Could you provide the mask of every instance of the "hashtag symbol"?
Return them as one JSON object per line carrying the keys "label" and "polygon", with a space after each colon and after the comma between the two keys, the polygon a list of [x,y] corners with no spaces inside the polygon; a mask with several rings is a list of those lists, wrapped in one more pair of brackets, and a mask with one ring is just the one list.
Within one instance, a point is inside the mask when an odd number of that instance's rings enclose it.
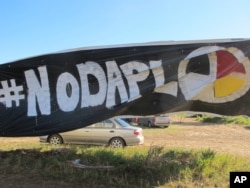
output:
{"label": "hashtag symbol", "polygon": [[16,106],[19,106],[20,104],[20,100],[25,98],[26,97],[22,94],[21,93],[23,90],[23,86],[16,86],[15,78],[10,80],[10,86],[7,81],[1,81],[2,87],[2,89],[0,89],[0,102],[4,104],[5,104],[5,106],[9,108],[12,107],[12,102],[15,102]]}

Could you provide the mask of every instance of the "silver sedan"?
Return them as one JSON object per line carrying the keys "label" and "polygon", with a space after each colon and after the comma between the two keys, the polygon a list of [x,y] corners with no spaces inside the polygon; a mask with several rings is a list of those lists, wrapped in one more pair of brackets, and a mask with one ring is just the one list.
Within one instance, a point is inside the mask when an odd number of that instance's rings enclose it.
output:
{"label": "silver sedan", "polygon": [[44,136],[40,136],[40,142],[47,142],[53,144],[60,144],[67,143],[76,144],[99,145],[109,145],[113,148],[117,148],[126,146],[144,144],[144,137],[141,128],[132,126],[123,120],[119,118],[113,118],[111,119],[105,120],[98,123],[93,124],[89,126],[71,131],[67,132],[49,135]]}

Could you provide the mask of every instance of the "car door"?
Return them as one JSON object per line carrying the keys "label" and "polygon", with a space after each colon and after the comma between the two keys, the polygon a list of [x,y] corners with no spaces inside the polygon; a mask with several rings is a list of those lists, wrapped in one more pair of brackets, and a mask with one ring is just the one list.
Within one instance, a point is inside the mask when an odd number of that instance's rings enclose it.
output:
{"label": "car door", "polygon": [[82,144],[83,143],[91,143],[92,138],[91,131],[94,127],[95,126],[94,124],[92,125],[82,128],[70,131],[62,134],[63,136],[63,140],[64,138],[65,142],[74,143]]}
{"label": "car door", "polygon": [[108,119],[95,124],[95,129],[94,127],[91,133],[92,137],[92,143],[100,145],[98,144],[104,145],[108,144],[109,140],[115,135],[115,123],[112,121]]}

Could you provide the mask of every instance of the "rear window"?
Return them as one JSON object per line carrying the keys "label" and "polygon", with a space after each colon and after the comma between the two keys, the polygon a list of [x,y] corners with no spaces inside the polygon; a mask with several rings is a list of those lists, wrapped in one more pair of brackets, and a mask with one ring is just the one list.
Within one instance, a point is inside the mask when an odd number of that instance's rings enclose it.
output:
{"label": "rear window", "polygon": [[119,118],[116,118],[115,120],[120,126],[124,127],[128,127],[131,125],[129,124],[125,121]]}

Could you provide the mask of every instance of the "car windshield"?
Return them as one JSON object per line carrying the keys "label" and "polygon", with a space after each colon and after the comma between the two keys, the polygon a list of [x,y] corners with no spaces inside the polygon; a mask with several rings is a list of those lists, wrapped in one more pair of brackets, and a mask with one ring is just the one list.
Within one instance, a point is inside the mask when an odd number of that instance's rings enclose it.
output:
{"label": "car windshield", "polygon": [[128,127],[131,125],[129,124],[125,121],[119,118],[115,118],[115,120],[120,126],[124,127]]}

